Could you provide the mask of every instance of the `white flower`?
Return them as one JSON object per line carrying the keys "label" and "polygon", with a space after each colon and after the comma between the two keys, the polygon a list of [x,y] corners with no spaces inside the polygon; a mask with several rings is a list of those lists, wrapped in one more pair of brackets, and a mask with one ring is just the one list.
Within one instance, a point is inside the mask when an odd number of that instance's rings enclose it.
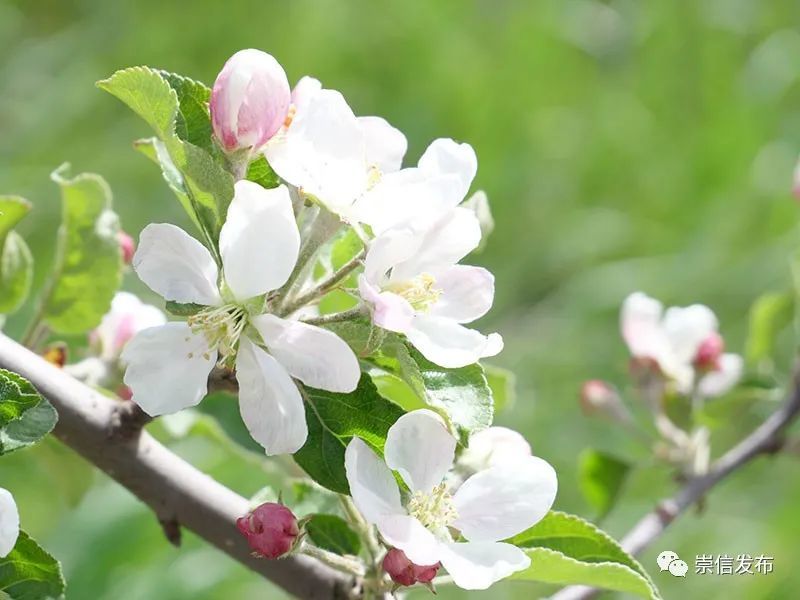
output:
{"label": "white flower", "polygon": [[464,208],[454,208],[423,231],[410,226],[400,226],[387,231],[373,240],[366,257],[364,273],[359,277],[359,290],[362,297],[372,308],[374,322],[385,329],[405,334],[409,340],[426,358],[443,367],[455,368],[474,363],[481,358],[497,354],[503,347],[502,339],[496,332],[487,336],[463,326],[483,316],[491,307],[494,296],[494,276],[484,268],[455,264],[478,245],[480,238],[480,226],[474,212]]}
{"label": "white flower", "polygon": [[382,173],[399,169],[407,146],[406,137],[380,117],[356,117],[339,91],[322,88],[318,80],[304,76],[292,92],[292,106],[288,123],[264,148],[264,155],[277,174],[288,183],[315,197],[331,211],[346,219],[352,219],[352,204],[380,178]]}
{"label": "white flower", "polygon": [[[621,311],[621,323],[622,335],[634,358],[654,361],[664,375],[673,380],[678,391],[688,395],[696,384],[699,396],[708,397],[722,395],[732,388],[740,379],[743,367],[743,360],[738,354],[722,353],[724,347],[718,333],[718,321],[713,312],[706,306],[697,304],[686,307],[671,307],[664,311],[662,303],[637,291],[626,298]],[[698,374],[704,375],[696,381]]]}
{"label": "white flower", "polygon": [[360,375],[359,363],[348,345],[329,330],[263,313],[261,295],[281,287],[287,280],[297,261],[300,239],[286,186],[268,190],[246,180],[235,183],[235,193],[218,240],[223,274],[206,248],[178,227],[167,224],[151,224],[143,231],[133,265],[141,280],[166,299],[180,303],[195,303],[207,307],[184,322],[174,322],[142,331],[126,345],[122,357],[128,365],[124,381],[133,391],[133,400],[152,416],[174,412],[197,404],[207,392],[207,378],[216,363],[235,364],[240,387],[239,400],[241,415],[251,434],[270,454],[293,453],[304,444],[307,434],[303,402],[293,377],[312,387],[345,393],[355,389]]}
{"label": "white flower", "polygon": [[[431,565],[440,562],[453,578],[455,584],[465,589],[485,589],[498,580],[529,566],[530,560],[522,550],[501,541],[529,528],[546,515],[555,500],[557,485],[556,473],[546,461],[532,456],[506,464],[498,464],[469,477],[453,495],[443,480],[453,464],[456,441],[436,414],[427,410],[417,410],[402,416],[389,430],[384,450],[385,464],[360,438],[354,437],[348,445],[345,457],[346,473],[354,502],[367,521],[376,525],[387,544],[402,550],[410,561],[418,565]],[[410,496],[403,500],[397,483],[390,469],[397,471],[410,490]],[[468,541],[456,541],[453,531],[457,531]]]}
{"label": "white flower", "polygon": [[532,453],[531,447],[525,438],[517,432],[508,428],[499,426],[493,426],[470,435],[468,448],[463,451],[457,461],[457,465],[473,472],[483,470],[493,466],[499,466],[530,457]]}
{"label": "white flower", "polygon": [[16,543],[19,533],[19,515],[17,506],[10,492],[4,488],[0,488],[0,558],[7,556],[13,549]]}
{"label": "white flower", "polygon": [[116,293],[112,301],[110,310],[103,318],[100,324],[90,335],[91,341],[99,345],[99,359],[110,362],[116,360],[119,356],[126,343],[140,331],[147,328],[162,325],[166,322],[166,317],[161,310],[151,305],[143,303],[138,297],[130,293],[122,291]]}

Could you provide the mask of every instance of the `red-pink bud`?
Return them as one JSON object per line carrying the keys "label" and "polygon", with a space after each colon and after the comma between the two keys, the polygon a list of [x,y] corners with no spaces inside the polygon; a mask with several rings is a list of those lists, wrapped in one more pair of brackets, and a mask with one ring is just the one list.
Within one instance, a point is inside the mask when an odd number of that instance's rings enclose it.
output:
{"label": "red-pink bud", "polygon": [[214,84],[210,100],[210,111],[214,134],[225,151],[230,152],[245,149],[259,149],[280,129],[286,118],[290,107],[290,88],[284,69],[271,55],[255,49],[246,49],[236,53],[227,61]]}
{"label": "red-pink bud", "polygon": [[615,387],[605,381],[599,380],[588,380],[582,385],[580,393],[580,401],[583,412],[588,416],[596,415],[605,417],[614,421],[623,422],[630,420],[630,416],[619,395]]}
{"label": "red-pink bud", "polygon": [[717,333],[713,332],[701,343],[695,356],[694,363],[697,368],[703,370],[715,370],[719,368],[719,359],[724,352],[725,346],[723,338]]}
{"label": "red-pink bud", "polygon": [[281,557],[290,551],[299,533],[297,521],[294,515],[286,506],[276,503],[264,503],[236,521],[236,525],[239,531],[246,537],[251,548],[265,558],[274,559]]}
{"label": "red-pink bud", "polygon": [[132,237],[125,232],[120,230],[117,234],[117,238],[120,248],[123,260],[126,265],[130,265],[132,261],[135,250],[135,243]]}
{"label": "red-pink bud", "polygon": [[382,565],[384,570],[391,578],[395,583],[405,586],[410,586],[416,583],[430,583],[433,579],[441,566],[439,562],[434,565],[423,566],[414,564],[410,561],[402,550],[395,548],[391,548],[384,558]]}

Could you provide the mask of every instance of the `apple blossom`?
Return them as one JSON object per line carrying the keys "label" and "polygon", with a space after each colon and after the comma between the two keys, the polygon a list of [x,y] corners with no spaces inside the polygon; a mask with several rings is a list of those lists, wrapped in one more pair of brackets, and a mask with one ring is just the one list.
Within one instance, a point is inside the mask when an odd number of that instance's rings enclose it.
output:
{"label": "apple blossom", "polygon": [[[389,428],[384,449],[385,463],[357,436],[351,440],[345,452],[345,468],[353,501],[368,523],[374,524],[387,544],[402,551],[414,565],[434,565],[439,562],[448,572],[456,585],[465,589],[485,589],[498,580],[529,566],[531,560],[521,549],[501,541],[527,529],[544,517],[555,499],[557,484],[556,472],[546,461],[532,456],[506,464],[494,465],[469,477],[454,493],[443,480],[453,465],[456,440],[446,428],[440,417],[431,411],[423,409],[404,414]],[[411,492],[403,498],[392,471],[397,471]]]}
{"label": "apple blossom", "polygon": [[300,532],[296,518],[289,508],[280,503],[264,503],[254,509],[246,515],[237,519],[236,524],[238,530],[246,537],[251,548],[260,555],[269,559],[276,559],[288,553],[292,548]]}
{"label": "apple blossom", "polygon": [[166,317],[161,310],[151,305],[143,303],[137,296],[128,292],[120,291],[115,294],[109,312],[104,315],[99,325],[90,334],[90,339],[92,343],[97,345],[100,359],[107,362],[112,362],[118,359],[126,343],[140,331],[166,323]]}
{"label": "apple blossom", "polygon": [[487,336],[463,326],[483,316],[490,309],[494,295],[494,277],[485,268],[455,264],[477,246],[480,240],[480,226],[474,213],[464,208],[454,208],[425,229],[404,225],[386,231],[372,242],[366,256],[364,273],[358,277],[361,297],[372,307],[372,317],[375,324],[388,330],[405,334],[411,343],[429,360],[443,367],[455,368],[474,363],[481,358],[495,355],[502,350],[503,342],[499,334],[493,333]]}
{"label": "apple blossom", "polygon": [[524,460],[532,454],[531,446],[522,435],[511,429],[499,426],[493,426],[470,435],[469,444],[458,458],[457,465],[471,472],[477,472],[493,466],[508,464],[520,459]]}
{"label": "apple blossom", "polygon": [[208,249],[181,229],[171,224],[151,224],[143,230],[133,264],[138,275],[150,288],[172,302],[200,304],[203,308],[184,322],[172,322],[142,331],[126,345],[122,357],[128,365],[124,380],[133,392],[133,401],[152,417],[196,405],[207,392],[207,378],[215,365],[234,367],[240,385],[239,404],[242,418],[254,439],[270,454],[293,453],[305,443],[307,432],[303,402],[293,377],[310,386],[338,392],[350,392],[356,388],[360,375],[359,363],[349,346],[330,330],[264,313],[264,295],[284,285],[297,262],[300,240],[287,188],[283,186],[268,190],[255,183],[245,180],[235,183],[235,193],[219,237],[222,274]]}
{"label": "apple blossom", "polygon": [[353,203],[378,181],[383,173],[399,170],[407,145],[405,136],[380,117],[356,117],[339,91],[324,89],[318,80],[304,76],[292,92],[292,105],[286,126],[264,147],[264,155],[277,174],[285,181],[318,200],[331,211],[345,219],[351,219]]}
{"label": "apple blossom", "polygon": [[286,75],[282,67],[270,54],[254,49],[245,49],[236,53],[227,61],[214,84],[210,100],[210,113],[215,136],[225,151],[229,152],[252,149],[257,151],[281,128],[289,112],[290,100],[290,90]]}
{"label": "apple blossom", "polygon": [[395,548],[391,548],[387,553],[382,562],[382,566],[384,570],[397,585],[410,586],[416,583],[421,583],[426,584],[431,582],[436,575],[441,565],[438,563],[431,565],[417,565],[411,562],[402,550]]}
{"label": "apple blossom", "polygon": [[706,306],[697,304],[686,307],[671,307],[664,311],[662,304],[640,292],[636,292],[627,297],[623,304],[621,315],[622,335],[634,359],[652,361],[669,380],[673,381],[679,393],[688,394],[694,390],[700,397],[710,397],[722,395],[732,388],[741,377],[743,362],[740,355],[721,352],[724,346],[718,332],[718,321],[713,312]]}
{"label": "apple blossom", "polygon": [[13,497],[9,491],[0,487],[0,558],[7,556],[13,549],[16,543],[19,533],[19,516],[18,509]]}

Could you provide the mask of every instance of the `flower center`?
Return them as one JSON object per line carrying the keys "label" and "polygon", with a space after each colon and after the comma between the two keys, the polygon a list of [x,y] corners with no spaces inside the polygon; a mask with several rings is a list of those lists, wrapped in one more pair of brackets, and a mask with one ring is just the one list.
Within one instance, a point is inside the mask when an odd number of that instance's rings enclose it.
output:
{"label": "flower center", "polygon": [[416,518],[428,529],[440,538],[447,539],[452,539],[447,527],[458,517],[452,497],[445,484],[441,483],[428,493],[418,491],[414,493],[408,504],[408,510],[410,515]]}
{"label": "flower center", "polygon": [[416,311],[423,312],[427,312],[438,300],[441,295],[441,290],[435,287],[436,280],[430,273],[424,273],[409,280],[396,283],[392,283],[386,286],[386,290],[397,294],[406,299]]}
{"label": "flower center", "polygon": [[383,175],[380,169],[377,165],[372,165],[368,167],[367,182],[367,190],[372,190],[380,181]]}
{"label": "flower center", "polygon": [[205,336],[210,348],[217,348],[220,356],[218,363],[221,367],[235,354],[238,341],[248,321],[245,308],[236,304],[227,304],[219,307],[209,307],[189,317],[187,321],[193,333],[201,333]]}

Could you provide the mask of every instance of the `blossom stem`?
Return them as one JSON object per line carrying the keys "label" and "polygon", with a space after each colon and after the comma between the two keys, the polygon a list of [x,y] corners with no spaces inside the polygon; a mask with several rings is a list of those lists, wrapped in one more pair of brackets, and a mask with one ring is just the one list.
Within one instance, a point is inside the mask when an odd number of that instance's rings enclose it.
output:
{"label": "blossom stem", "polygon": [[326,324],[352,320],[364,314],[364,310],[360,305],[358,307],[344,311],[313,318],[304,319],[302,322],[313,325],[326,325]]}
{"label": "blossom stem", "polygon": [[300,548],[300,553],[308,555],[337,570],[357,576],[363,576],[365,572],[363,566],[360,561],[347,557],[338,555],[313,545],[305,541]]}
{"label": "blossom stem", "polygon": [[314,258],[321,247],[334,235],[341,225],[341,222],[337,216],[325,210],[321,210],[310,225],[307,235],[301,245],[297,262],[294,269],[284,285],[279,291],[280,302],[278,306],[280,311],[284,312],[284,307],[288,301],[290,293],[298,282],[302,281],[303,277],[313,263]]}
{"label": "blossom stem", "polygon": [[371,525],[365,520],[358,510],[350,497],[340,494],[339,498],[345,513],[352,525],[354,525],[365,542],[372,561],[373,565],[377,565],[378,561],[382,558],[382,548]]}
{"label": "blossom stem", "polygon": [[315,287],[287,302],[282,311],[282,316],[288,315],[317,299],[323,296],[335,288],[355,270],[362,265],[366,251],[363,249],[329,277],[321,282]]}

